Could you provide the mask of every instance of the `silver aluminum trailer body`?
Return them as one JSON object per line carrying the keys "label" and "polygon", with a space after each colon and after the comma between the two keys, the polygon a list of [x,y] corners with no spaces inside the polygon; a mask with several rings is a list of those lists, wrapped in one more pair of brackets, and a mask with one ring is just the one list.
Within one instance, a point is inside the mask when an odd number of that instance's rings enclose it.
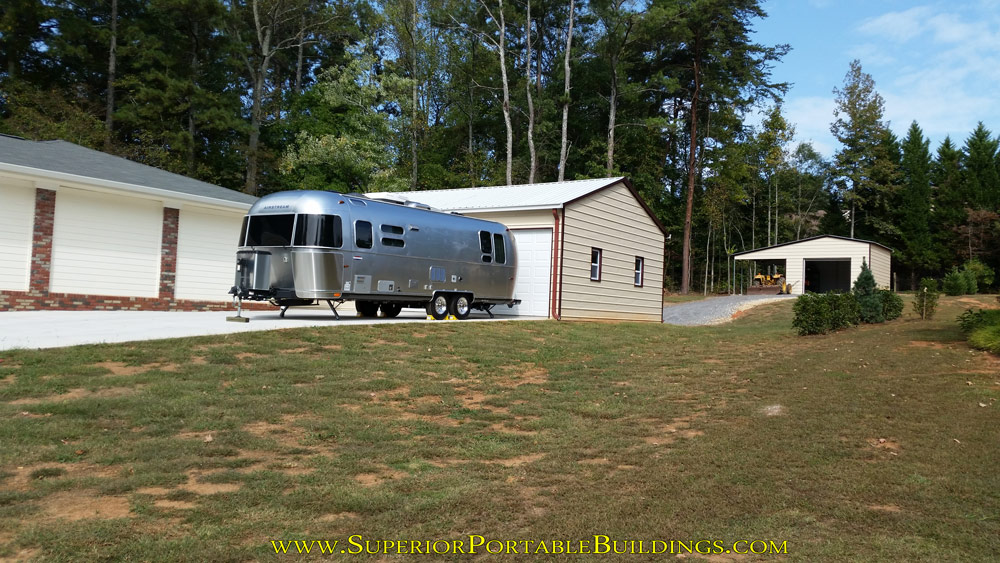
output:
{"label": "silver aluminum trailer body", "polygon": [[266,195],[253,205],[244,219],[237,254],[236,282],[231,292],[238,300],[268,300],[283,309],[326,299],[337,312],[332,303],[353,300],[362,316],[375,316],[380,309],[385,316],[396,316],[402,307],[422,307],[439,319],[450,313],[461,319],[467,317],[470,309],[490,310],[493,306],[518,304],[513,298],[516,266],[516,249],[510,231],[500,223],[440,212],[412,202],[396,203],[324,191],[291,191]]}

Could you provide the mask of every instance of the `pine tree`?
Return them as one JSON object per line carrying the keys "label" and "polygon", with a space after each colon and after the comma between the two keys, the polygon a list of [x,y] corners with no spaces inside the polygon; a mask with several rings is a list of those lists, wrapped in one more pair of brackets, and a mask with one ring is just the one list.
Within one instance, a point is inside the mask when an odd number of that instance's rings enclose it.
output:
{"label": "pine tree", "polygon": [[964,168],[964,191],[970,206],[975,209],[995,210],[1000,208],[1000,177],[997,170],[996,159],[998,155],[998,140],[992,138],[990,131],[986,129],[983,123],[979,122],[976,128],[968,138],[963,151],[962,163]]}
{"label": "pine tree", "polygon": [[936,266],[936,255],[930,229],[931,203],[930,173],[931,167],[931,156],[929,150],[929,140],[925,139],[919,125],[914,120],[902,144],[902,159],[903,187],[900,195],[899,228],[903,245],[902,253],[904,262],[910,271],[911,288],[915,290],[918,275]]}
{"label": "pine tree", "polygon": [[872,195],[882,191],[874,177],[879,144],[884,138],[884,132],[887,128],[883,121],[884,101],[875,89],[875,83],[870,75],[863,72],[860,61],[854,59],[851,63],[842,88],[835,88],[836,99],[835,120],[830,129],[835,138],[843,145],[835,156],[836,173],[845,189],[844,199],[850,210],[850,236],[854,238],[858,212],[867,206]]}

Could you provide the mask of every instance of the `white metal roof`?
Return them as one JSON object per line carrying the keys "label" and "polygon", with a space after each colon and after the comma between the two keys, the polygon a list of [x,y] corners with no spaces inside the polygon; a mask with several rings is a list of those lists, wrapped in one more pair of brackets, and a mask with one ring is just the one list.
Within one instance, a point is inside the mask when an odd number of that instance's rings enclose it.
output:
{"label": "white metal roof", "polygon": [[562,208],[565,204],[624,180],[623,176],[608,178],[520,185],[405,192],[380,192],[364,194],[370,198],[378,198],[399,201],[416,201],[444,211],[500,211]]}
{"label": "white metal roof", "polygon": [[892,249],[878,242],[862,239],[854,239],[837,235],[818,235],[795,241],[790,241],[766,247],[734,253],[733,256],[735,260],[751,260],[769,258],[781,258],[780,254],[786,250],[782,248],[797,245],[809,244],[822,239],[833,239],[841,241],[848,244],[852,243],[867,246],[874,245],[883,248],[891,253]]}

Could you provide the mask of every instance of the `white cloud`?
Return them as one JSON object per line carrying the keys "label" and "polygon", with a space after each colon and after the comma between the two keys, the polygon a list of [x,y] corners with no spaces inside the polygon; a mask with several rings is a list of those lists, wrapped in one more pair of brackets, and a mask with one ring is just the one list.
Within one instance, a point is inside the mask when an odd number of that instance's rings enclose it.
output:
{"label": "white cloud", "polygon": [[900,12],[890,12],[874,18],[869,19],[862,23],[859,29],[862,33],[876,37],[890,39],[897,42],[903,43],[911,40],[924,32],[926,28],[926,21],[931,14],[931,9],[925,5]]}
{"label": "white cloud", "polygon": [[817,151],[827,157],[831,157],[835,150],[835,142],[829,130],[831,123],[834,119],[833,115],[835,104],[832,93],[830,97],[820,97],[816,96],[796,98],[789,98],[783,106],[783,112],[787,120],[794,124],[796,131],[795,142],[809,141]]}

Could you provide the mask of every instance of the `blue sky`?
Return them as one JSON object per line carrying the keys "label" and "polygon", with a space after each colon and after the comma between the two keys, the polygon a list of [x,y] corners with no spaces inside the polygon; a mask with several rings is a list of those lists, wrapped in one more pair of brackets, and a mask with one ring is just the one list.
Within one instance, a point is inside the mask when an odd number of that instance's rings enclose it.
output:
{"label": "blue sky", "polygon": [[829,131],[834,109],[833,88],[842,86],[851,60],[859,59],[865,72],[873,76],[877,90],[885,100],[885,118],[900,139],[915,119],[930,139],[932,153],[947,134],[960,147],[980,120],[996,135],[1000,132],[1000,0],[955,0],[950,2],[885,0],[765,0],[762,4],[769,17],[755,22],[755,41],[764,44],[790,43],[792,50],[773,70],[774,79],[792,83],[783,105],[785,116],[796,126],[796,141],[811,141],[820,152],[829,157],[839,148]]}

